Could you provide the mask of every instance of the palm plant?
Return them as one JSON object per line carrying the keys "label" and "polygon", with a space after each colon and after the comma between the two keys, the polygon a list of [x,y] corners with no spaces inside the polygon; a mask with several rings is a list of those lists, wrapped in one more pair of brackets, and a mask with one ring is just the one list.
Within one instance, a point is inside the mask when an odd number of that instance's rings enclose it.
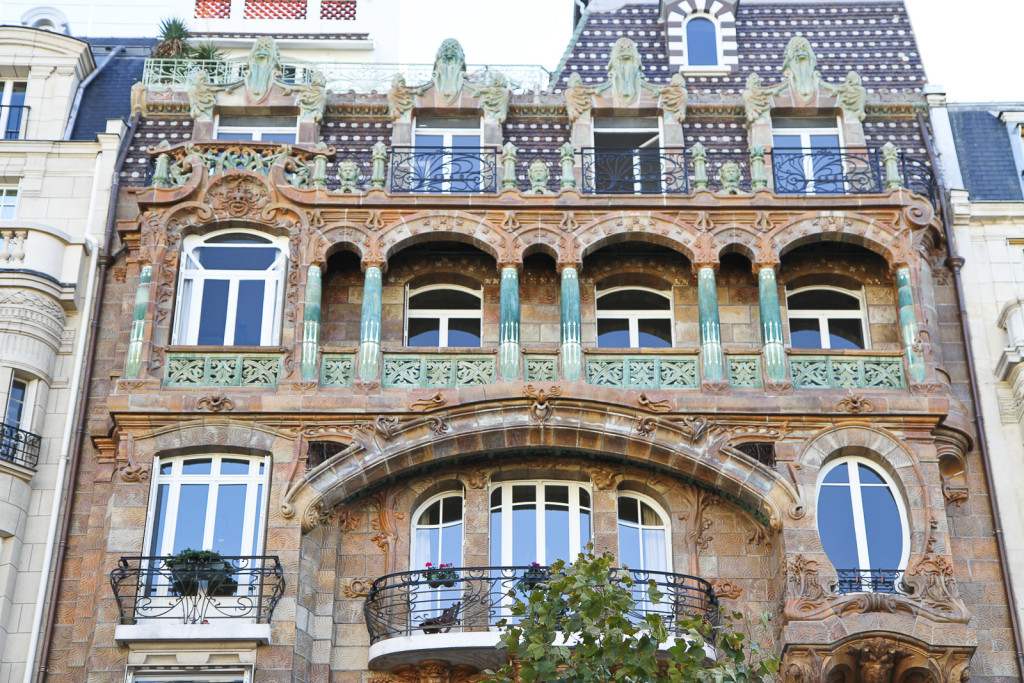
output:
{"label": "palm plant", "polygon": [[190,49],[189,54],[190,58],[197,60],[221,62],[225,60],[225,55],[220,48],[210,41],[204,43],[200,43]]}
{"label": "palm plant", "polygon": [[153,51],[153,56],[158,58],[173,59],[183,59],[189,56],[190,47],[187,42],[191,36],[190,32],[184,20],[174,17],[162,19],[160,26],[160,41]]}

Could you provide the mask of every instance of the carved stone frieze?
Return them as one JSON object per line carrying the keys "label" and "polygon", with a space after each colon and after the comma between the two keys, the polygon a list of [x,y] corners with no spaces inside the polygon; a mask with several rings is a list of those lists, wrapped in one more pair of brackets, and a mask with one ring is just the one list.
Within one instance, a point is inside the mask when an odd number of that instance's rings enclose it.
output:
{"label": "carved stone frieze", "polygon": [[525,387],[523,391],[525,396],[534,400],[529,408],[531,416],[533,419],[542,424],[546,422],[552,416],[554,409],[551,400],[562,395],[561,388],[556,385],[552,385],[548,389],[536,388],[531,384]]}
{"label": "carved stone frieze", "polygon": [[783,683],[855,683],[964,683],[971,678],[970,661],[975,649],[974,645],[963,644],[949,645],[931,645],[907,634],[875,630],[851,635],[833,642],[818,644],[790,644],[785,649],[780,673]]}

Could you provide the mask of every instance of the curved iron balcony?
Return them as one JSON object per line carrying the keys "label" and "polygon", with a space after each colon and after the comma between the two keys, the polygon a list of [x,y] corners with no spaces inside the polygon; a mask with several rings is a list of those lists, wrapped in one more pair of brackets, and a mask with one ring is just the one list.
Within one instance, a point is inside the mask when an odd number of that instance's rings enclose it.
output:
{"label": "curved iron balcony", "polygon": [[176,563],[166,557],[122,557],[110,576],[110,582],[119,608],[121,624],[135,624],[153,619],[174,620],[186,624],[204,624],[214,620],[235,619],[260,624],[269,624],[273,612],[284,591],[285,584],[282,567],[277,556],[224,556],[219,561]]}
{"label": "curved iron balcony", "polygon": [[[409,636],[497,631],[498,620],[511,616],[510,606],[515,601],[508,595],[514,590],[520,595],[548,577],[548,571],[545,567],[500,566],[494,567],[451,568],[402,572],[385,576],[374,581],[363,608],[372,645],[387,639]],[[710,583],[698,577],[664,572],[629,570],[635,582],[636,608],[630,616],[639,620],[648,614],[659,614],[670,634],[683,635],[675,628],[680,618],[700,616],[716,624],[719,616],[719,604]],[[647,598],[647,585],[652,579],[664,596],[656,605]]]}
{"label": "curved iron balcony", "polygon": [[37,466],[41,442],[41,436],[28,432],[7,424],[0,424],[0,459],[35,470]]}
{"label": "curved iron balcony", "polygon": [[910,593],[911,591],[903,582],[904,570],[892,569],[874,569],[870,570],[854,569],[837,569],[838,580],[833,589],[836,594],[844,594],[864,592],[875,593],[900,594]]}

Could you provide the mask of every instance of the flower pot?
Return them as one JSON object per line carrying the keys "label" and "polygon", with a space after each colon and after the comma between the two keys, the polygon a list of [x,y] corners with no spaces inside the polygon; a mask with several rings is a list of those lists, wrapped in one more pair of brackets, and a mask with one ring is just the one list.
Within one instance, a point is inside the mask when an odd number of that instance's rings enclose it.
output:
{"label": "flower pot", "polygon": [[445,581],[442,586],[449,588],[453,588],[455,585],[455,581]]}
{"label": "flower pot", "polygon": [[436,589],[440,588],[443,584],[443,582],[441,581],[428,581],[428,584],[431,588]]}
{"label": "flower pot", "polygon": [[232,577],[234,572],[227,561],[215,560],[206,563],[178,562],[172,560],[166,562],[166,567],[170,570],[172,578],[171,590],[174,594],[184,597],[192,597],[198,595],[201,587],[205,584],[205,594],[209,596],[216,596],[220,597],[233,595],[237,589],[237,583]]}

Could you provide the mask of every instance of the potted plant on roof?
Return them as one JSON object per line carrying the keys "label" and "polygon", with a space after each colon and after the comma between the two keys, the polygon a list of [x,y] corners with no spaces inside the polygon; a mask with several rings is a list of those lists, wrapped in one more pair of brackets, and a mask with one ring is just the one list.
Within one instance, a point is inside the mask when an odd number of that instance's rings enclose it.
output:
{"label": "potted plant on roof", "polygon": [[441,563],[435,568],[431,562],[426,562],[423,577],[431,587],[436,589],[441,587],[442,585],[449,588],[454,587],[458,574],[453,568],[453,563]]}
{"label": "potted plant on roof", "polygon": [[163,564],[170,570],[172,581],[171,589],[177,596],[196,596],[202,588],[207,596],[226,596],[233,595],[237,588],[237,583],[233,578],[234,570],[229,561],[215,551],[186,548],[175,554],[167,555]]}

